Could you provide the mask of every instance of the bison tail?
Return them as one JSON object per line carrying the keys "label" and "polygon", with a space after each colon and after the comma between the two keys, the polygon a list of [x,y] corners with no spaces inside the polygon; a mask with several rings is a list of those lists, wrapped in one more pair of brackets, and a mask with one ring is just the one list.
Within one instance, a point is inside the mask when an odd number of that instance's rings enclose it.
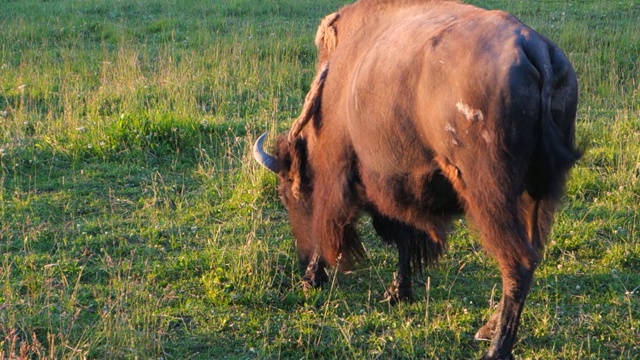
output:
{"label": "bison tail", "polygon": [[558,198],[562,194],[564,181],[569,170],[582,156],[582,152],[563,141],[563,135],[557,125],[549,115],[545,114],[542,119],[538,138],[533,160],[530,171],[531,175],[528,191],[534,198],[541,199],[548,196],[552,198]]}
{"label": "bison tail", "polygon": [[541,78],[541,120],[538,124],[536,131],[536,145],[530,167],[528,179],[528,191],[531,196],[536,199],[550,198],[557,199],[561,196],[566,176],[569,170],[582,156],[582,151],[577,149],[574,144],[575,121],[577,102],[577,83],[573,69],[564,55],[551,44],[546,47],[536,47],[536,50],[527,52],[534,65],[539,70]]}

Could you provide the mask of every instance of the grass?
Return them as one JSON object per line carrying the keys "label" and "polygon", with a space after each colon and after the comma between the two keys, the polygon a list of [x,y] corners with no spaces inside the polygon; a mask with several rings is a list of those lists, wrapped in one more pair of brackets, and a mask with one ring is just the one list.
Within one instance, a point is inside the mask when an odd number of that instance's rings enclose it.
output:
{"label": "grass", "polygon": [[[253,163],[249,150],[256,136],[266,129],[285,130],[298,112],[314,71],[313,35],[321,17],[339,8],[345,1],[272,0],[184,1],[179,5],[157,0],[71,0],[49,1],[26,0],[0,3],[0,249],[0,358],[78,359],[83,358],[435,358],[479,358],[487,344],[473,342],[474,331],[486,320],[500,293],[498,269],[461,222],[452,237],[450,250],[440,265],[427,271],[417,286],[416,302],[391,307],[379,300],[395,269],[396,251],[382,247],[365,219],[361,223],[369,258],[349,274],[333,273],[328,287],[304,292],[298,285],[301,279],[285,212],[277,200],[274,177]],[[640,5],[634,0],[589,0],[584,2],[476,0],[474,4],[511,11],[564,48],[578,71],[581,89],[577,136],[590,145],[585,157],[573,171],[566,197],[524,313],[515,356],[520,359],[631,359],[640,357],[640,98],[640,32],[637,27]]]}

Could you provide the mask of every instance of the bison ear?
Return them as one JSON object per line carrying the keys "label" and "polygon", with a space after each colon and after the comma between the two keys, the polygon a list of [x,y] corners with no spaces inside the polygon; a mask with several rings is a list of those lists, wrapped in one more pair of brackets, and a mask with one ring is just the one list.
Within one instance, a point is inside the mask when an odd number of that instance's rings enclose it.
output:
{"label": "bison ear", "polygon": [[293,142],[289,142],[285,135],[279,135],[276,140],[275,157],[278,161],[278,174],[280,185],[289,189],[294,198],[300,199],[300,191],[305,189],[311,176],[308,176],[308,165],[306,141],[303,137],[296,138]]}
{"label": "bison ear", "polygon": [[323,18],[318,28],[315,39],[315,43],[322,57],[328,57],[333,51],[337,46],[337,29],[334,25],[335,22],[340,16],[338,12],[333,12],[335,13],[330,14]]}

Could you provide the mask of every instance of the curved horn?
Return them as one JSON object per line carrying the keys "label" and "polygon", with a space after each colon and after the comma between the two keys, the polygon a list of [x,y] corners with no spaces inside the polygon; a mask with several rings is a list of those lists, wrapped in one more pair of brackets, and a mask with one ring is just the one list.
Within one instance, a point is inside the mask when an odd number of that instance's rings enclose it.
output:
{"label": "curved horn", "polygon": [[264,151],[263,144],[269,132],[265,132],[258,138],[254,145],[253,150],[253,155],[257,162],[274,173],[278,173],[279,167],[276,159]]}

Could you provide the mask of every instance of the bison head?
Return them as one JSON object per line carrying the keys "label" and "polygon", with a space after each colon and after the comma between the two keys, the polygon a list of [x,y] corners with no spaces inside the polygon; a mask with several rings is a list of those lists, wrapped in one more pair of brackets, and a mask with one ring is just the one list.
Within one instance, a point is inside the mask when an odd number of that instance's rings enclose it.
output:
{"label": "bison head", "polygon": [[313,175],[308,163],[307,148],[307,143],[304,137],[297,137],[290,143],[284,134],[277,137],[274,154],[270,155],[264,149],[264,142],[268,133],[264,133],[257,140],[253,149],[253,154],[256,160],[266,168],[277,174],[278,178],[278,190],[279,196],[289,215],[292,232],[296,240],[298,258],[303,265],[307,264],[315,250],[311,235],[311,199],[313,183]]}

